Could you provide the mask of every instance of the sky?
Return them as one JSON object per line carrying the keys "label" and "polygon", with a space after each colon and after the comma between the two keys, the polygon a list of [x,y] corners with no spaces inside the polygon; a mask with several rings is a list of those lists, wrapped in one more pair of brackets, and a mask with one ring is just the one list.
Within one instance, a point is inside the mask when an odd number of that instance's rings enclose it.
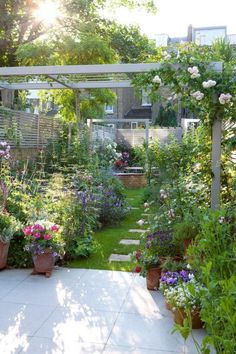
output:
{"label": "sky", "polygon": [[106,16],[112,16],[121,23],[126,24],[139,24],[142,32],[146,34],[151,38],[156,34],[166,33],[171,37],[186,36],[188,25],[191,24],[195,27],[222,26],[227,26],[227,34],[236,34],[236,0],[155,0],[157,8],[157,12],[155,15],[151,14],[145,14],[143,10],[132,11],[122,8],[121,8],[112,14],[110,9],[106,12]]}

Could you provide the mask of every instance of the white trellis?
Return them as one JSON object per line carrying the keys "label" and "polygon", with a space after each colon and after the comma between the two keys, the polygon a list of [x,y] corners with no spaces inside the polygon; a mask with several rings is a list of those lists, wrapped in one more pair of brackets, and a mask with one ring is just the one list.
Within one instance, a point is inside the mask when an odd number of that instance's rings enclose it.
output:
{"label": "white trellis", "polygon": [[[97,88],[107,88],[128,87],[132,87],[132,78],[133,74],[147,72],[161,67],[160,63],[143,63],[139,64],[113,64],[91,65],[48,66],[11,67],[4,67],[0,68],[0,90],[28,90],[51,89],[71,89],[75,91],[77,104],[77,114],[79,117],[79,99],[78,90],[82,89]],[[216,117],[212,130],[212,176],[211,199],[211,205],[214,210],[220,207],[220,175],[221,145],[222,123],[220,117]],[[210,63],[211,70],[222,71],[222,63]],[[177,69],[179,65],[172,65]]]}

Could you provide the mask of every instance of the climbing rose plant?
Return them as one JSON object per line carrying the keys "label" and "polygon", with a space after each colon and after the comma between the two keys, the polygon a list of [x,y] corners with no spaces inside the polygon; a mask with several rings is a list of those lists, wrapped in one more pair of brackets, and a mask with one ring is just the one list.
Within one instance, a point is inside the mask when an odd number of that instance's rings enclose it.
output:
{"label": "climbing rose plant", "polygon": [[214,51],[209,47],[202,47],[189,43],[185,43],[172,50],[167,57],[166,51],[160,51],[159,55],[155,60],[161,63],[159,70],[152,70],[147,73],[136,75],[133,80],[134,86],[138,89],[147,89],[151,90],[151,97],[153,102],[157,101],[161,102],[166,101],[175,104],[179,98],[183,107],[187,108],[206,124],[210,124],[218,117],[224,120],[236,120],[236,107],[235,103],[236,97],[236,67],[233,59],[230,63],[223,62],[219,65],[215,65],[216,57]]}

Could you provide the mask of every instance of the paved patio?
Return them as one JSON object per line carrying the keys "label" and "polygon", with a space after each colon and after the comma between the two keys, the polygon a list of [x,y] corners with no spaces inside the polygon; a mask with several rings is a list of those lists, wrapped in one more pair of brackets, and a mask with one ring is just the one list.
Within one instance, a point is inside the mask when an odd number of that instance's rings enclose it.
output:
{"label": "paved patio", "polygon": [[[162,295],[158,292],[151,292],[146,289],[145,280],[139,275],[121,272],[58,268],[54,270],[52,277],[47,279],[43,276],[30,276],[30,270],[5,270],[0,272],[0,354],[22,353],[35,354],[65,354],[95,353],[123,354],[127,353],[138,354],[159,354],[184,353],[193,354],[197,352],[191,338],[185,343],[179,334],[170,334],[173,327],[172,313],[165,309]],[[196,337],[199,341],[204,335],[204,330],[194,330]]]}

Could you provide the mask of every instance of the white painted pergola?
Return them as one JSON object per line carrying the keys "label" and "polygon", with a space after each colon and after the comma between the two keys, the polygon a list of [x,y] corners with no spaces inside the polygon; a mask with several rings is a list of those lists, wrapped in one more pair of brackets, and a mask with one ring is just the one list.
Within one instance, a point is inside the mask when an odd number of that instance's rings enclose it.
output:
{"label": "white painted pergola", "polygon": [[[132,86],[132,78],[135,73],[144,73],[161,67],[160,63],[143,63],[139,64],[111,64],[89,65],[48,66],[9,67],[4,67],[0,68],[0,90],[34,90],[47,89],[70,89],[75,90],[77,106],[79,101],[78,93],[80,89],[105,88],[123,88]],[[221,135],[222,125],[220,117],[217,117],[213,125],[212,132],[212,174],[211,205],[214,210],[220,207],[220,179],[221,141]],[[222,63],[215,62],[208,65],[211,70],[222,72]],[[172,65],[177,69],[179,65]]]}

